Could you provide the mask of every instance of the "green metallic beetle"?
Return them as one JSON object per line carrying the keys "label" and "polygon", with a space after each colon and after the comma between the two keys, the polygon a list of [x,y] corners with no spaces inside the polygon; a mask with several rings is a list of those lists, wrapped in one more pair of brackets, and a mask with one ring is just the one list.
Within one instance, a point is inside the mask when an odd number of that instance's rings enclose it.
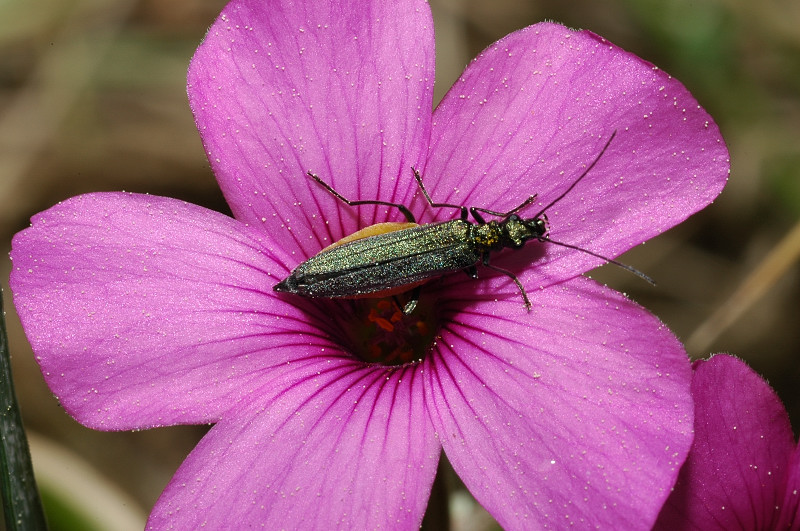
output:
{"label": "green metallic beetle", "polygon": [[[386,297],[413,289],[433,278],[457,271],[463,271],[476,279],[478,263],[511,278],[520,290],[526,309],[530,309],[530,302],[522,284],[512,272],[489,264],[491,253],[506,248],[518,249],[531,239],[552,243],[581,251],[627,269],[652,283],[648,277],[631,267],[587,250],[547,238],[545,211],[558,202],[578,184],[598,162],[615,136],[614,132],[593,162],[567,189],[532,218],[524,219],[516,214],[535,200],[537,196],[533,195],[508,212],[498,212],[482,208],[433,202],[423,184],[420,173],[414,168],[414,174],[419,187],[429,205],[436,208],[446,207],[460,209],[461,215],[459,219],[422,225],[418,225],[412,213],[404,205],[376,200],[349,201],[313,173],[307,174],[337,198],[350,206],[370,204],[397,207],[407,219],[407,223],[381,223],[364,228],[332,244],[296,267],[288,277],[274,286],[274,290],[314,298],[339,298]],[[413,295],[402,311],[407,314],[416,308],[417,297]],[[500,217],[500,221],[486,221],[480,213]],[[468,221],[468,212],[476,222]]]}

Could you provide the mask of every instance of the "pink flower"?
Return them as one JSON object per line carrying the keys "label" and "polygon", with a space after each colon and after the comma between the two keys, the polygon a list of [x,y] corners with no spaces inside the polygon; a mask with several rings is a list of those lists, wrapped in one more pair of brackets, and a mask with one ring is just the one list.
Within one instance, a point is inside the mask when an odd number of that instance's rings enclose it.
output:
{"label": "pink flower", "polygon": [[800,457],[786,410],[778,397],[766,382],[743,362],[731,356],[717,355],[706,361],[695,362],[692,389],[695,402],[695,438],[689,456],[680,473],[678,482],[659,516],[657,529],[670,530],[693,529],[711,530],[800,529]]}
{"label": "pink flower", "polygon": [[595,35],[545,22],[507,36],[475,59],[434,113],[430,113],[434,73],[433,25],[428,5],[422,0],[280,1],[234,0],[212,26],[189,66],[188,95],[212,167],[236,219],[168,198],[118,193],[81,195],[40,214],[14,239],[12,284],[17,308],[46,380],[67,411],[81,423],[97,429],[118,430],[201,423],[215,424],[178,470],[151,513],[149,527],[386,528],[415,528],[420,524],[442,449],[471,492],[505,528],[576,525],[643,529],[653,524],[692,442],[690,371],[682,346],[658,320],[621,295],[580,276],[603,261],[574,250],[536,242],[493,258],[493,264],[512,270],[528,290],[533,309],[526,313],[517,287],[506,277],[481,267],[479,281],[459,273],[425,284],[418,311],[404,319],[387,300],[329,301],[273,293],[272,286],[327,244],[372,223],[402,220],[395,208],[345,206],[304,175],[310,169],[350,199],[379,199],[407,204],[423,222],[453,218],[453,209],[429,209],[419,194],[410,168],[418,166],[435,200],[505,211],[537,192],[542,206],[565,190],[596,156],[614,130],[617,137],[585,180],[547,213],[553,238],[613,257],[676,224],[712,201],[726,183],[728,154],[715,123],[677,80]]}

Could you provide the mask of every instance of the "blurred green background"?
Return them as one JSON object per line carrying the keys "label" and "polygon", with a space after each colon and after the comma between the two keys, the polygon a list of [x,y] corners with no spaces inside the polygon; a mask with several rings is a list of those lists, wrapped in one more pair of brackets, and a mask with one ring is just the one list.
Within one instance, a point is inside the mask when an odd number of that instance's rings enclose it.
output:
{"label": "blurred green background", "polygon": [[[795,420],[800,414],[800,295],[797,260],[800,240],[800,2],[789,0],[754,2],[743,0],[542,0],[431,0],[437,32],[437,102],[469,61],[488,44],[514,30],[547,19],[590,30],[652,62],[681,80],[718,122],[731,150],[732,168],[730,182],[718,201],[683,225],[628,253],[623,259],[658,280],[655,289],[617,268],[602,268],[591,275],[628,294],[658,315],[686,343],[693,358],[723,351],[742,357],[774,385]],[[65,198],[89,191],[124,190],[172,196],[224,211],[228,211],[209,168],[186,101],[184,76],[192,52],[225,2],[221,0],[0,0],[0,254],[6,257],[12,235],[26,226],[31,215]],[[17,388],[27,428],[45,440],[35,442],[36,459],[44,486],[68,477],[71,490],[91,492],[96,509],[109,508],[117,529],[136,528],[186,454],[206,430],[201,427],[179,427],[132,433],[100,433],[80,427],[60,409],[42,380],[5,291]],[[451,504],[459,510],[452,527],[463,529],[492,524],[461,494]],[[0,282],[6,288],[10,262],[0,259]],[[114,499],[102,500],[96,492],[107,492]]]}

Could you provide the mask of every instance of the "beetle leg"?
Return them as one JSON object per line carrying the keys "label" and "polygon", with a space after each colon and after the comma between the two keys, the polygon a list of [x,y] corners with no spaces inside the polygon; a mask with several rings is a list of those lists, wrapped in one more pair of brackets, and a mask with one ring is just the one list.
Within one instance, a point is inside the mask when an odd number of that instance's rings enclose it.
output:
{"label": "beetle leg", "polygon": [[446,207],[459,209],[461,213],[461,220],[467,221],[468,210],[465,206],[446,203],[434,203],[424,185],[422,179],[420,172],[414,167],[412,167],[416,181],[426,200],[431,207],[437,208]]}
{"label": "beetle leg", "polygon": [[470,209],[469,210],[474,220],[480,225],[485,225],[486,223],[485,219],[480,214],[478,211],[477,207],[470,207]]}
{"label": "beetle leg", "polygon": [[536,194],[533,194],[524,201],[514,208],[506,212],[500,212],[487,209],[479,207],[471,207],[470,211],[475,219],[478,220],[479,218],[475,216],[477,211],[481,212],[498,217],[505,218],[513,214],[518,212],[536,200],[537,196]]}
{"label": "beetle leg", "polygon": [[362,200],[352,201],[345,198],[328,184],[315,174],[308,170],[307,175],[325,188],[329,193],[349,206],[368,205],[380,205],[394,207],[398,209],[410,223],[416,223],[416,220],[413,214],[409,211],[407,207],[401,204],[375,200]]}
{"label": "beetle leg", "polygon": [[[414,312],[418,304],[419,300],[419,295],[422,289],[418,286],[410,291],[409,300],[405,304],[402,309],[404,315],[409,315]],[[395,303],[398,303],[397,297],[394,295]]]}
{"label": "beetle leg", "polygon": [[492,265],[488,262],[489,256],[487,253],[484,257],[483,265],[490,269],[496,271],[505,275],[514,281],[520,291],[523,298],[526,310],[530,311],[531,305],[526,292],[523,286],[516,276],[510,271],[500,268],[496,266]]}
{"label": "beetle leg", "polygon": [[473,265],[468,267],[463,270],[470,278],[476,279],[478,278],[477,267]]}

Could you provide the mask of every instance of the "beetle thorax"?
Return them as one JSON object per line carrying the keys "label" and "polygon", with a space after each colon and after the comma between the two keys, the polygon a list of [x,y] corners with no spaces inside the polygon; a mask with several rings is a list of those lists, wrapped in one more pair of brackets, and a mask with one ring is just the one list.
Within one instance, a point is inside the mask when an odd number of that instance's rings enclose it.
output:
{"label": "beetle thorax", "polygon": [[503,223],[494,220],[487,223],[473,226],[472,236],[476,248],[481,253],[498,250],[506,246],[504,241],[505,237]]}

